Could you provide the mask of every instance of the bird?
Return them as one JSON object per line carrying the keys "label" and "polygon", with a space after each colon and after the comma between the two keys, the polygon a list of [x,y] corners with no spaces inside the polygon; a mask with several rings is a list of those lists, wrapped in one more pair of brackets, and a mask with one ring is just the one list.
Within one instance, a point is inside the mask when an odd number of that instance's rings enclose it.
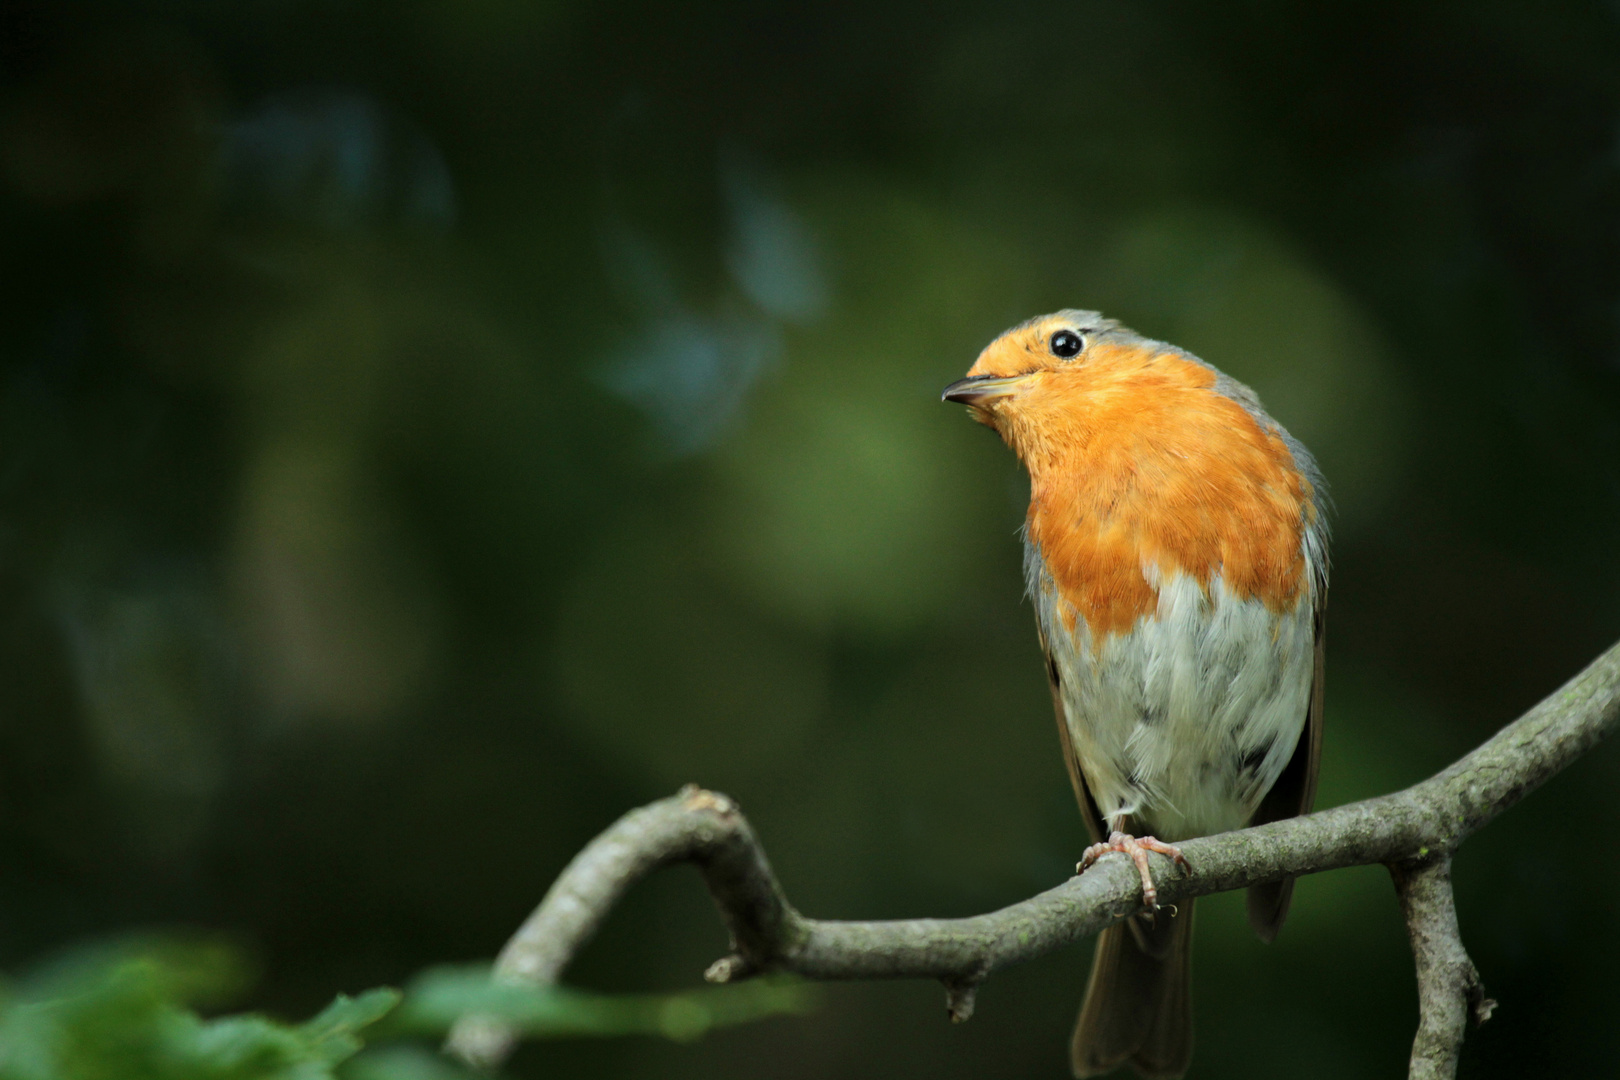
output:
{"label": "bird", "polygon": [[[1144,911],[1102,930],[1070,1048],[1075,1077],[1098,1076],[1127,1063],[1143,1078],[1180,1078],[1191,1060],[1190,961],[1192,902],[1159,909],[1148,852],[1187,864],[1175,842],[1308,813],[1314,801],[1323,723],[1324,619],[1328,580],[1329,498],[1318,465],[1304,446],[1268,415],[1254,391],[1184,349],[1145,337],[1094,311],[1068,309],[1026,321],[998,336],[942,395],[997,432],[1021,460],[1030,482],[1030,501],[1022,532],[1027,594],[1033,605],[1066,768],[1091,839],[1076,872],[1115,852],[1131,857],[1142,879]],[[1248,920],[1264,942],[1274,939],[1291,905],[1292,879],[1250,887]]]}

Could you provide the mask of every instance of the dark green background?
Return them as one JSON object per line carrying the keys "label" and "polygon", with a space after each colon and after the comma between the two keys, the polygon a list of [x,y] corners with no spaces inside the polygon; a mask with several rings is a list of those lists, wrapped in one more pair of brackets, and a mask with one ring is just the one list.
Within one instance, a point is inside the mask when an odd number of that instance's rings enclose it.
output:
{"label": "dark green background", "polygon": [[[1059,760],[1015,539],[1025,487],[1010,452],[936,395],[1006,325],[1063,306],[1097,307],[1243,377],[1319,456],[1337,497],[1322,805],[1385,792],[1431,773],[1566,679],[1620,632],[1620,13],[1612,4],[1402,3],[662,4],[421,0],[253,3],[4,3],[0,37],[0,960],[13,969],[83,937],[157,925],[221,929],[248,943],[263,969],[252,1007],[305,1016],[336,992],[402,980],[426,964],[491,956],[571,854],[622,811],[696,780],[740,799],[796,904],[823,918],[969,914],[1061,882],[1085,840]],[[1613,1069],[1616,750],[1604,747],[1468,844],[1456,866],[1463,931],[1500,1010],[1464,1050],[1465,1076],[1604,1075]],[[1269,948],[1251,938],[1235,896],[1199,905],[1196,1077],[1396,1076],[1415,1025],[1413,976],[1387,875],[1370,867],[1302,881],[1288,930]],[[513,1063],[516,1076],[1060,1077],[1089,951],[1078,948],[996,977],[965,1028],[944,1023],[941,990],[926,984],[833,986],[820,1013],[725,1032],[688,1046],[645,1039],[531,1046]],[[726,944],[694,873],[677,869],[637,890],[569,978],[604,990],[687,987]]]}

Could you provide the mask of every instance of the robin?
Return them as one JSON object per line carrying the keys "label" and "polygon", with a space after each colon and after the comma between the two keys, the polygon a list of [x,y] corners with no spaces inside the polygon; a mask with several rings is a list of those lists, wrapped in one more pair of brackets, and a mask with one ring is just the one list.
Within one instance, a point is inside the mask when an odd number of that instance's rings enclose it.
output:
{"label": "robin", "polygon": [[[966,376],[942,393],[1000,434],[1029,472],[1031,495],[1024,531],[1025,569],[1070,778],[1092,839],[1077,872],[1110,852],[1132,857],[1142,879],[1146,912],[1102,931],[1070,1050],[1075,1077],[1093,1077],[1128,1062],[1143,1077],[1180,1077],[1188,1067],[1192,1047],[1189,968],[1192,903],[1160,911],[1148,861],[1149,851],[1186,863],[1172,842],[1307,813],[1313,803],[1322,731],[1323,658],[1328,536],[1324,484],[1310,453],[1266,413],[1253,391],[1186,351],[1144,337],[1092,311],[1066,310],[1015,326],[985,348]],[[1291,879],[1249,889],[1248,918],[1263,941],[1275,937],[1289,909]]]}

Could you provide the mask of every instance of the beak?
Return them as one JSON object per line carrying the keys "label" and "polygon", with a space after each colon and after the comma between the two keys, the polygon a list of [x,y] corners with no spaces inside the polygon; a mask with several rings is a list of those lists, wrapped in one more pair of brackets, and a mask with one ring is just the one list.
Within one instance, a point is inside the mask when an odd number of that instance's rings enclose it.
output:
{"label": "beak", "polygon": [[947,386],[942,393],[941,400],[960,403],[973,407],[983,406],[996,399],[1012,396],[1020,392],[1027,383],[1028,373],[1010,376],[981,375],[964,378]]}

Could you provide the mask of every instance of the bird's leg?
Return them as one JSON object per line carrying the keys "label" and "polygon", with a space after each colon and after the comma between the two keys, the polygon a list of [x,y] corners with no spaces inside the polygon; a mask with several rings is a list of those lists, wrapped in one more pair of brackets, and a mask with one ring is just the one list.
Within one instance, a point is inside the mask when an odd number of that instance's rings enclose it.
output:
{"label": "bird's leg", "polygon": [[1144,904],[1151,910],[1158,910],[1157,891],[1149,869],[1148,856],[1149,851],[1165,855],[1185,869],[1191,869],[1179,848],[1162,842],[1151,836],[1138,838],[1117,830],[1111,833],[1108,841],[1092,845],[1085,850],[1075,872],[1081,873],[1094,863],[1103,855],[1116,852],[1128,855],[1136,866],[1142,882]]}

